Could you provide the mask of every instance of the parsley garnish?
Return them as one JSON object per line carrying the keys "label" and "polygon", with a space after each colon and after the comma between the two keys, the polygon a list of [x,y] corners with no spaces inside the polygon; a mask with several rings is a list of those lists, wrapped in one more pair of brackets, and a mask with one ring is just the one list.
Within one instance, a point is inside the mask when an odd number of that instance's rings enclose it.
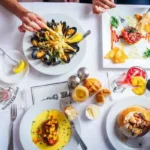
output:
{"label": "parsley garnish", "polygon": [[110,23],[113,27],[118,28],[119,24],[119,22],[117,18],[113,16],[111,16],[111,20]]}
{"label": "parsley garnish", "polygon": [[150,48],[149,49],[148,47],[144,53],[143,57],[146,58],[150,57]]}

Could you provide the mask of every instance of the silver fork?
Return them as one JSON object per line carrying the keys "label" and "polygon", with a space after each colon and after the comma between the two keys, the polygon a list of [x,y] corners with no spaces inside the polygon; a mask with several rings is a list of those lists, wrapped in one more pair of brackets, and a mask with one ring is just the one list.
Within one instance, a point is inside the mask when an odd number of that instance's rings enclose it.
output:
{"label": "silver fork", "polygon": [[129,28],[129,24],[128,24],[127,20],[120,16],[115,9],[113,10],[118,17],[124,29],[128,29]]}
{"label": "silver fork", "polygon": [[128,24],[127,20],[118,15],[119,20],[120,18],[121,23],[124,28],[124,29],[128,29],[129,28],[129,24]]}
{"label": "silver fork", "polygon": [[17,108],[16,104],[12,104],[11,109],[11,115],[10,113],[11,117],[11,121],[10,130],[9,141],[8,150],[13,150],[13,124],[17,116]]}

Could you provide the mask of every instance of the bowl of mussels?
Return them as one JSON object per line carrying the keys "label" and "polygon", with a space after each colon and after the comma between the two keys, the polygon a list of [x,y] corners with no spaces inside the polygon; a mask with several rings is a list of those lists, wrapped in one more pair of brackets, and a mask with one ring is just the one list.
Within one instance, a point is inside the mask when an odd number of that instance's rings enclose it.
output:
{"label": "bowl of mussels", "polygon": [[[51,73],[52,71],[57,71],[56,75],[57,74],[62,74],[68,72],[76,67],[80,62],[82,60],[85,53],[86,48],[85,44],[85,40],[83,40],[83,36],[84,32],[79,24],[67,16],[62,17],[58,14],[53,15],[54,19],[52,17],[50,13],[46,18],[52,19],[46,23],[46,28],[36,32],[37,33],[29,33],[28,31],[26,35],[25,35],[23,47],[25,55],[26,55],[29,62],[34,68],[41,72],[48,74],[54,74],[56,73]],[[48,70],[49,71],[44,71],[44,70],[49,68],[50,67],[51,68],[51,72]],[[34,63],[34,61],[38,61],[38,64]],[[61,21],[63,20],[63,17],[65,21]],[[62,18],[60,19],[57,18]]]}

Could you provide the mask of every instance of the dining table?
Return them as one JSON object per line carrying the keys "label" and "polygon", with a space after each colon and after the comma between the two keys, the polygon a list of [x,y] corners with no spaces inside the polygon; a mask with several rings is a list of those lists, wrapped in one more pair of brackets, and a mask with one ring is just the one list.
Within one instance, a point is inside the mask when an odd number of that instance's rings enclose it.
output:
{"label": "dining table", "polygon": [[[87,67],[90,73],[90,77],[94,77],[99,79],[102,83],[103,87],[109,88],[109,86],[107,74],[108,72],[113,74],[122,72],[127,69],[107,69],[103,68],[102,41],[102,14],[93,14],[92,8],[92,4],[68,3],[49,3],[37,2],[31,1],[33,2],[20,2],[21,5],[27,9],[42,16],[49,13],[54,13],[67,15],[78,22],[82,27],[84,31],[91,30],[91,34],[86,38],[87,41],[86,52],[85,56],[81,63],[78,64],[77,68],[73,68],[72,71],[62,75],[53,76],[40,73],[30,66],[30,70],[28,76],[20,82],[14,85],[9,85],[2,82],[0,83],[1,87],[10,86],[14,88],[18,87],[20,92],[27,90],[26,99],[27,109],[33,105],[32,96],[32,87],[49,84],[57,83],[61,83],[67,81],[70,76],[77,74],[77,70],[81,67]],[[79,113],[80,122],[81,128],[81,136],[88,148],[88,150],[114,150],[114,149],[107,136],[106,129],[106,121],[107,115],[110,109],[117,100],[118,102],[121,97],[125,97],[128,95],[124,94],[117,96],[114,94],[111,99],[108,98],[106,103],[102,106],[100,106],[100,114],[99,118],[93,121],[88,120],[85,115],[85,109],[89,104],[93,103],[93,98],[91,98],[87,101],[83,103],[75,105]],[[23,43],[24,33],[19,32],[18,27],[22,22],[15,16],[0,6],[0,47],[6,50],[19,50],[23,55]],[[0,150],[7,150],[9,136],[7,131],[8,131],[10,122],[9,115],[9,109],[5,109],[7,110],[0,111]],[[14,127],[14,150],[23,150],[22,146],[19,139],[19,126],[21,119],[24,114],[24,110],[20,109],[18,116],[15,122]],[[21,96],[18,98],[17,96],[18,101],[21,101]],[[148,74],[150,73],[147,69]],[[78,149],[81,150],[80,146]]]}

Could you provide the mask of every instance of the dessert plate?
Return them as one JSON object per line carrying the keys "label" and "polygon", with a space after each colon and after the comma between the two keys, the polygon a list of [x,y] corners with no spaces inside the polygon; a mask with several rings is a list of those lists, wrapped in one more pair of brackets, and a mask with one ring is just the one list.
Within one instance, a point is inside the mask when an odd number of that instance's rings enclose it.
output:
{"label": "dessert plate", "polygon": [[130,106],[135,105],[139,105],[148,108],[150,108],[150,100],[144,97],[140,97],[132,96],[133,97],[128,97],[121,100],[114,105],[109,112],[107,117],[106,124],[106,130],[108,138],[111,143],[116,150],[148,150],[150,149],[150,142],[149,144],[150,133],[148,133],[144,136],[142,138],[142,143],[141,147],[137,148],[129,147],[126,143],[125,145],[125,141],[122,140],[117,136],[116,131],[116,118],[119,113],[124,109]]}

